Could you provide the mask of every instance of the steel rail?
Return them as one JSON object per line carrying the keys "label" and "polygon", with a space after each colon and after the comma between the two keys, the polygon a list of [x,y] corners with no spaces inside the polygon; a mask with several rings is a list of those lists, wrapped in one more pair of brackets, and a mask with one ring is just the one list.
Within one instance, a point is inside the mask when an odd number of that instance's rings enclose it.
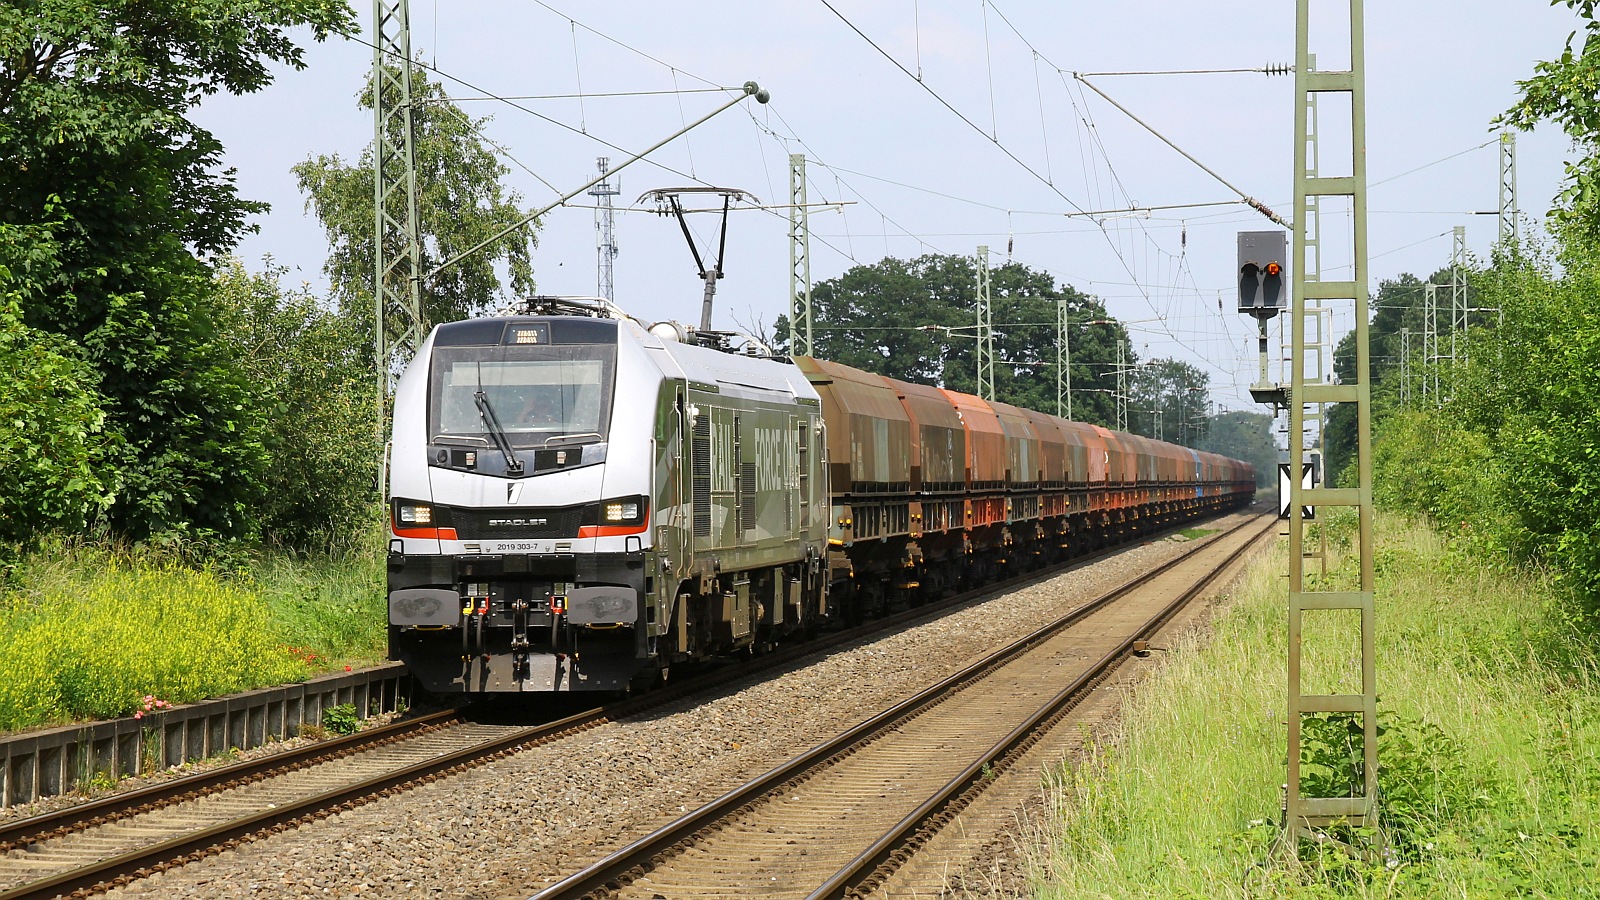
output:
{"label": "steel rail", "polygon": [[807,900],[834,900],[873,889],[899,866],[893,864],[899,852],[915,839],[924,826],[944,814],[953,804],[963,807],[990,782],[992,774],[1010,766],[1031,745],[1083,699],[1084,694],[1134,651],[1136,643],[1159,631],[1178,611],[1203,593],[1225,571],[1275,529],[1276,519],[1268,519],[1266,526],[1243,543],[1200,580],[1180,594],[1077,677],[934,794],[807,896]]}
{"label": "steel rail", "polygon": [[50,840],[230,788],[240,783],[259,781],[451,725],[461,720],[459,710],[451,709],[392,723],[253,760],[224,766],[211,770],[25,818],[0,825],[0,853],[43,840]]}
{"label": "steel rail", "polygon": [[441,756],[332,789],[296,801],[246,815],[232,821],[139,848],[0,892],[0,900],[31,900],[119,886],[142,876],[181,865],[278,831],[356,807],[388,795],[405,786],[419,785],[548,740],[591,727],[606,719],[602,710],[594,710],[554,722],[530,727]]}
{"label": "steel rail", "polygon": [[[636,840],[575,873],[535,893],[529,900],[570,900],[606,890],[622,880],[630,880],[631,871],[668,852],[721,819],[745,807],[810,770],[816,769],[949,696],[954,690],[981,677],[1052,636],[1129,593],[1209,547],[1214,541],[1206,541],[1083,604],[1054,621],[1015,641],[836,736],[817,745],[764,774],[737,787],[684,816]],[[1249,520],[1226,533],[1234,534],[1246,526]]]}

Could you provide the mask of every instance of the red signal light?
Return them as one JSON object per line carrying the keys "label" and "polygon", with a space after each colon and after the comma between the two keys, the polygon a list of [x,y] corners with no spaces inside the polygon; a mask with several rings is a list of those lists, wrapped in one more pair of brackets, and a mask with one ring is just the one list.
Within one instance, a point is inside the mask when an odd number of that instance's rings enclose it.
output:
{"label": "red signal light", "polygon": [[1270,262],[1266,265],[1265,270],[1266,274],[1271,275],[1279,275],[1281,272],[1281,267],[1279,263],[1275,262]]}

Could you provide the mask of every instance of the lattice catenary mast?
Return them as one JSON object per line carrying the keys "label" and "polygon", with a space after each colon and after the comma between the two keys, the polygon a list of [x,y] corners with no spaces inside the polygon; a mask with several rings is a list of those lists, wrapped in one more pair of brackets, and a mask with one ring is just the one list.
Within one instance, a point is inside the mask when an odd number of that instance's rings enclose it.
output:
{"label": "lattice catenary mast", "polygon": [[[1293,836],[1342,822],[1356,827],[1376,825],[1378,808],[1377,779],[1374,509],[1372,503],[1371,392],[1369,332],[1363,0],[1349,0],[1350,71],[1313,71],[1309,49],[1310,0],[1296,0],[1294,207],[1301,219],[1294,229],[1291,311],[1293,361],[1289,391],[1289,540],[1288,730],[1285,826]],[[1348,714],[1361,721],[1362,761],[1355,774],[1357,796],[1307,796],[1301,781],[1301,730],[1305,715]],[[1360,617],[1359,692],[1344,694],[1306,693],[1302,678],[1303,620],[1306,615],[1336,615],[1355,612]],[[1355,551],[1360,564],[1357,590],[1308,590],[1305,578],[1303,511],[1308,507],[1357,507],[1359,522]],[[1337,488],[1303,486],[1300,476],[1305,456],[1306,405],[1335,402],[1356,406],[1356,485]],[[1354,324],[1355,368],[1350,382],[1334,385],[1306,379],[1305,350],[1308,299],[1349,303]],[[1306,280],[1307,223],[1302,214],[1310,196],[1350,197],[1352,230],[1352,280]],[[1311,132],[1309,96],[1314,93],[1347,94],[1350,99],[1350,176],[1311,176],[1307,164],[1307,140]]]}
{"label": "lattice catenary mast", "polygon": [[1519,238],[1518,208],[1516,184],[1516,137],[1515,132],[1507,130],[1500,135],[1499,220],[1498,243],[1517,242]]}
{"label": "lattice catenary mast", "polygon": [[421,303],[421,247],[415,155],[408,0],[374,0],[374,65],[372,73],[375,117],[374,164],[375,253],[374,260],[375,360],[379,375],[380,423],[382,407],[393,386],[394,374],[420,347],[428,328]]}
{"label": "lattice catenary mast", "polygon": [[596,198],[596,217],[598,269],[597,276],[597,295],[615,303],[614,282],[614,260],[618,252],[615,240],[615,217],[612,199],[620,194],[620,183],[614,185],[609,175],[609,158],[601,157],[597,159],[597,170],[603,179],[586,192]]}
{"label": "lattice catenary mast", "polygon": [[789,316],[790,336],[790,355],[795,356],[813,356],[813,321],[809,242],[809,214],[804,154],[790,154],[790,265],[791,279]]}
{"label": "lattice catenary mast", "polygon": [[989,261],[989,247],[981,244],[977,249],[976,266],[977,276],[977,350],[979,397],[987,401],[995,401],[993,331],[991,290],[991,273]]}

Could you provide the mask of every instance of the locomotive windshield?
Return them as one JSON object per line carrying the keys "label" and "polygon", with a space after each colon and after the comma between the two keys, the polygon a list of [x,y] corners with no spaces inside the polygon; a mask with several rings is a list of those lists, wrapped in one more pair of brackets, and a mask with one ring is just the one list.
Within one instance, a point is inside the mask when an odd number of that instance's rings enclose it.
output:
{"label": "locomotive windshield", "polygon": [[611,412],[616,346],[583,343],[527,346],[465,346],[435,347],[432,365],[429,402],[429,442],[491,444],[495,441],[475,399],[481,389],[510,445],[517,448],[541,447],[551,443],[584,443],[606,439]]}

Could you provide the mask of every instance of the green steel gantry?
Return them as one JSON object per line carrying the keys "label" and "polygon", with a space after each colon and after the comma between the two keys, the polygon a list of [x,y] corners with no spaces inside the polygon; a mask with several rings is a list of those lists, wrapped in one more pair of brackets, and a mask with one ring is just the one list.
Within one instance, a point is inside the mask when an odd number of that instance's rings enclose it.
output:
{"label": "green steel gantry", "polygon": [[374,30],[373,105],[375,112],[374,167],[375,250],[374,257],[375,364],[378,371],[380,415],[396,374],[396,358],[408,358],[419,349],[428,330],[421,301],[421,244],[415,159],[409,9],[407,0],[374,0]]}
{"label": "green steel gantry", "polygon": [[[1289,383],[1289,499],[1288,774],[1285,801],[1285,827],[1296,835],[1342,823],[1357,826],[1377,823],[1377,737],[1371,429],[1371,391],[1369,346],[1365,111],[1364,22],[1362,0],[1349,0],[1349,71],[1316,71],[1311,63],[1309,30],[1311,0],[1296,0],[1294,204],[1298,220],[1294,229],[1291,299],[1292,361]],[[1300,751],[1304,716],[1332,713],[1352,714],[1361,720],[1362,756],[1355,796],[1306,796],[1301,783]],[[1357,591],[1307,590],[1304,550],[1306,507],[1357,507],[1358,511],[1359,582]],[[1360,684],[1358,692],[1338,694],[1307,693],[1302,678],[1303,627],[1306,616],[1354,614],[1360,618]],[[1306,408],[1311,404],[1354,403],[1357,410],[1357,484],[1338,488],[1304,486],[1299,476],[1305,459]],[[1351,303],[1354,323],[1356,358],[1354,379],[1337,385],[1308,378],[1306,354],[1308,301]],[[1323,236],[1308,234],[1309,220],[1304,213],[1311,197],[1348,197],[1352,207],[1352,278],[1348,281],[1307,279],[1308,236],[1313,249]],[[1350,103],[1350,176],[1311,175],[1307,155],[1313,94],[1347,95]]]}

